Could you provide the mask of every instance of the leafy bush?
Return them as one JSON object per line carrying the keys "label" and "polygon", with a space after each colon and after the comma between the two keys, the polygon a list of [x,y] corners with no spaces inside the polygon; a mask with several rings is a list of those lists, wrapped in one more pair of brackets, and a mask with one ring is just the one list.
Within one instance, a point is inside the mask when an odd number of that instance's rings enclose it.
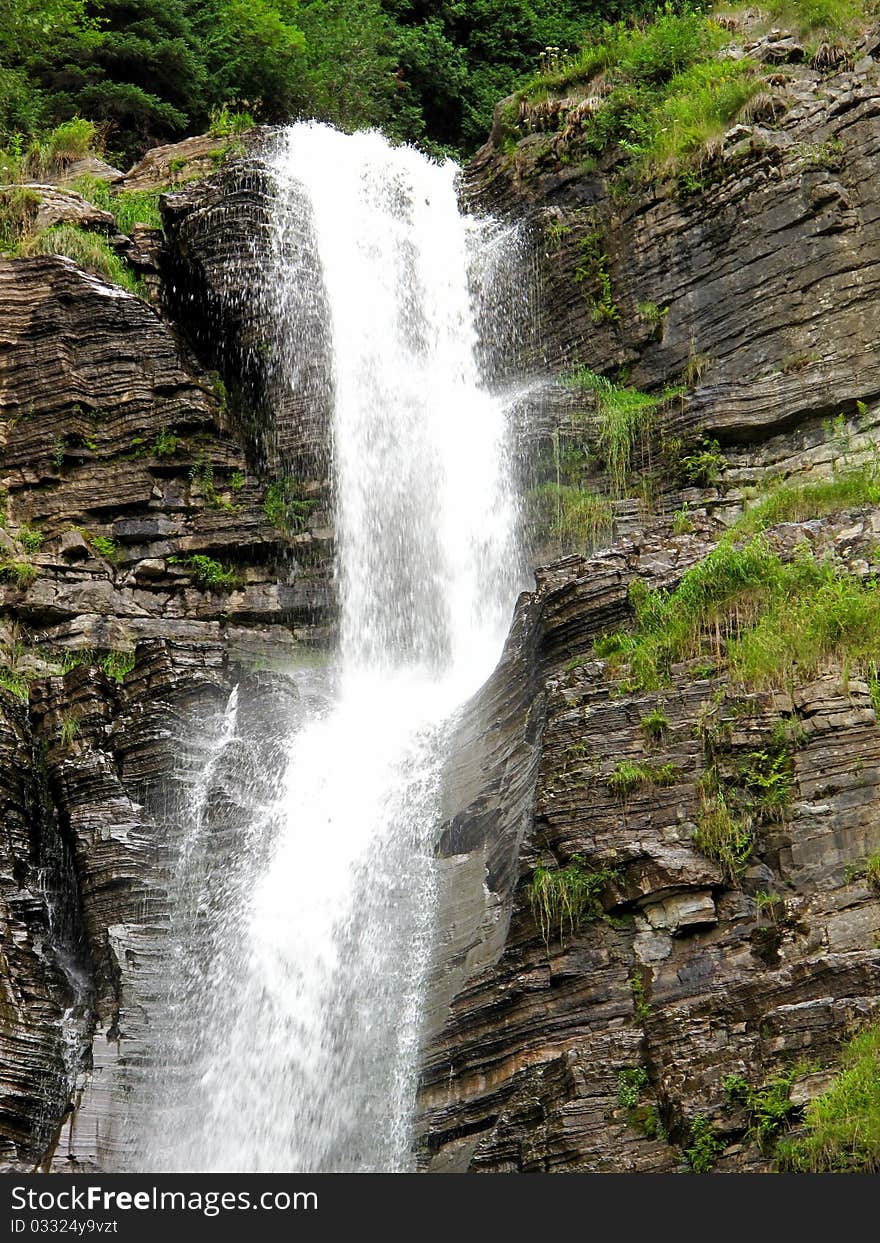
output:
{"label": "leafy bush", "polygon": [[99,535],[94,535],[86,531],[81,532],[89,545],[98,556],[114,564],[118,560],[119,554],[117,546],[113,540],[107,537]]}
{"label": "leafy bush", "polygon": [[169,564],[181,565],[187,570],[195,582],[205,587],[222,591],[230,591],[240,586],[239,576],[233,568],[203,554],[196,554],[186,557],[175,556],[168,558]]}
{"label": "leafy bush", "polygon": [[704,1115],[697,1115],[691,1123],[690,1145],[685,1152],[685,1156],[693,1172],[698,1173],[710,1173],[725,1147],[717,1138],[710,1121]]}
{"label": "leafy bush", "polygon": [[644,1067],[640,1066],[622,1069],[618,1074],[618,1103],[621,1108],[633,1109],[638,1105],[641,1094],[649,1086],[649,1077]]}
{"label": "leafy bush", "polygon": [[292,478],[284,477],[271,483],[268,487],[264,504],[264,512],[268,521],[278,529],[287,534],[294,534],[302,531],[306,528],[309,517],[317,505],[317,501],[300,495],[300,484]]}

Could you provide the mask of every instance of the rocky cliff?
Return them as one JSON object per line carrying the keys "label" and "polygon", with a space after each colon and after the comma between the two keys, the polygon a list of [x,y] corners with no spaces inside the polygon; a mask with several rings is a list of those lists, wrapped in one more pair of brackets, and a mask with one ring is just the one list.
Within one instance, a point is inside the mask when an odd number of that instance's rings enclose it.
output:
{"label": "rocky cliff", "polygon": [[[171,159],[183,184],[165,200],[166,235],[135,225],[133,238],[119,233],[113,214],[94,208],[66,185],[30,187],[39,229],[66,222],[108,240],[145,283],[142,297],[60,255],[0,260],[0,397],[4,504],[0,609],[3,816],[2,921],[4,941],[0,1074],[0,1156],[9,1169],[138,1168],[136,1133],[124,1105],[143,1070],[145,1033],[156,1045],[156,1024],[168,1000],[161,946],[170,916],[169,893],[205,745],[234,685],[264,746],[287,728],[289,683],[266,670],[322,645],[334,626],[324,479],[295,460],[282,435],[266,435],[263,374],[242,377],[244,303],[231,287],[235,277],[257,298],[259,195],[237,191],[255,173],[246,159],[219,170],[204,138],[151,154],[125,181],[113,172],[116,192],[167,187]],[[194,215],[216,212],[221,197],[223,219],[184,246]],[[228,791],[218,802],[216,833],[231,833]],[[222,257],[222,283],[214,251],[220,238],[232,250]],[[236,340],[239,353],[223,359],[222,340]],[[195,191],[190,176],[215,173]]]}
{"label": "rocky cliff", "polygon": [[[524,416],[539,485],[555,490],[560,514],[573,488],[591,492],[603,518],[576,533],[582,549],[614,538],[606,551],[570,556],[537,573],[537,591],[521,602],[503,662],[467,717],[449,773],[448,823],[443,837],[441,941],[420,1100],[420,1164],[438,1172],[756,1170],[777,1169],[775,1143],[831,1081],[843,1039],[880,1014],[880,896],[864,865],[880,847],[878,698],[868,673],[830,652],[812,669],[770,668],[751,680],[725,658],[764,606],[735,588],[703,611],[703,635],[653,683],[619,655],[627,640],[602,637],[650,626],[650,605],[686,609],[700,567],[747,504],[763,505],[764,519],[726,537],[741,549],[761,527],[772,558],[823,564],[858,593],[876,573],[877,492],[842,482],[874,477],[880,397],[876,274],[880,252],[874,184],[880,171],[880,33],[834,64],[812,65],[796,41],[775,33],[751,45],[750,54],[776,66],[759,119],[735,125],[686,186],[669,179],[622,195],[614,158],[584,166],[577,149],[577,100],[500,107],[494,134],[467,171],[469,201],[525,219],[534,239],[541,285],[541,356],[563,377]],[[627,471],[614,473],[609,430],[615,409],[610,392],[652,413],[625,446]],[[725,818],[724,829],[747,835],[737,865],[706,840]],[[774,1122],[755,1122],[774,1091],[785,1101]],[[573,530],[555,522],[556,548]]]}
{"label": "rocky cliff", "polygon": [[[724,137],[694,183],[657,182],[621,196],[614,166],[577,159],[577,99],[505,127],[509,107],[463,179],[468,203],[521,221],[533,244],[538,316],[524,365],[548,378],[520,407],[526,485],[553,504],[530,514],[536,565],[536,589],[521,598],[499,669],[464,714],[448,769],[438,859],[442,890],[419,1102],[417,1155],[426,1171],[677,1171],[704,1153],[717,1170],[774,1169],[773,1144],[756,1127],[757,1100],[785,1081],[778,1133],[799,1124],[804,1103],[827,1088],[842,1038],[880,1014],[880,900],[868,861],[880,851],[880,739],[876,664],[830,638],[819,659],[747,676],[730,664],[730,646],[758,624],[777,584],[806,564],[870,610],[880,525],[875,470],[880,398],[880,219],[871,187],[880,172],[880,33],[848,55],[811,64],[795,41],[771,35],[751,51],[775,68],[762,107]],[[130,235],[65,184],[30,187],[26,207],[42,229],[66,220],[101,237],[141,281],[140,296],[58,254],[0,260],[0,399],[6,517],[0,535],[0,780],[4,792],[0,1046],[0,1156],[7,1169],[138,1169],[138,1122],[126,1112],[170,1003],[162,964],[184,821],[233,686],[257,744],[247,780],[268,781],[261,757],[280,744],[293,690],[271,667],[325,645],[334,632],[326,409],[319,306],[309,358],[285,358],[269,330],[267,175],[256,134],[231,153],[202,138],[152,153],[127,176],[102,168],[117,193],[162,190],[163,232],[135,224]],[[670,598],[675,610],[719,548],[743,549],[757,530],[760,577],[711,600],[687,642],[651,679],[626,644]],[[202,793],[219,855],[241,830],[245,810],[222,782]],[[561,521],[568,488],[592,496],[585,525]],[[646,415],[614,440],[609,416],[622,402]],[[282,363],[299,376],[293,393],[278,385]],[[750,503],[762,521],[730,531]]]}

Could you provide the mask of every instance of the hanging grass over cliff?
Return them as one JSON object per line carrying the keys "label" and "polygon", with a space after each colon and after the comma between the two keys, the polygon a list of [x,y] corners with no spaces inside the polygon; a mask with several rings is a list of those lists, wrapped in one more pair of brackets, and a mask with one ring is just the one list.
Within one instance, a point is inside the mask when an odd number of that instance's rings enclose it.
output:
{"label": "hanging grass over cliff", "polygon": [[789,563],[782,563],[762,534],[740,549],[724,540],[702,562],[685,573],[676,589],[651,591],[635,579],[629,593],[636,621],[633,633],[618,632],[600,637],[595,646],[596,654],[620,670],[624,689],[655,689],[669,680],[674,663],[705,657],[715,662],[726,661],[732,680],[750,687],[787,686],[830,665],[869,673],[880,647],[880,587],[875,579],[862,581],[828,560],[817,561],[805,545]]}
{"label": "hanging grass over cliff", "polygon": [[526,891],[534,917],[540,928],[543,940],[548,946],[552,936],[556,936],[562,944],[566,928],[572,933],[584,923],[601,919],[604,913],[600,895],[618,876],[617,870],[607,868],[590,869],[580,856],[573,856],[572,860],[565,868],[536,867]]}
{"label": "hanging grass over cliff", "polygon": [[647,446],[653,428],[656,414],[671,401],[685,392],[683,387],[669,387],[660,395],[649,394],[633,387],[618,384],[586,368],[579,368],[566,376],[566,382],[572,386],[595,393],[598,418],[597,450],[609,475],[613,494],[619,497],[625,495],[636,451]]}

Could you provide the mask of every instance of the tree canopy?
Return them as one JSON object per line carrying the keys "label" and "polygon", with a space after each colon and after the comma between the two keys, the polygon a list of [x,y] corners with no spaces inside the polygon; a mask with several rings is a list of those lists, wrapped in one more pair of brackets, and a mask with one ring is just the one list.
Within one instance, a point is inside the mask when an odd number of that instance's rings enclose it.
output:
{"label": "tree canopy", "polygon": [[111,154],[123,161],[133,159],[148,146],[204,130],[216,109],[239,108],[269,123],[313,115],[346,128],[377,124],[397,140],[414,142],[435,153],[470,154],[487,135],[495,103],[534,70],[545,46],[577,48],[590,22],[645,10],[644,0],[586,0],[353,0],[0,0],[0,148],[77,116],[96,122]]}

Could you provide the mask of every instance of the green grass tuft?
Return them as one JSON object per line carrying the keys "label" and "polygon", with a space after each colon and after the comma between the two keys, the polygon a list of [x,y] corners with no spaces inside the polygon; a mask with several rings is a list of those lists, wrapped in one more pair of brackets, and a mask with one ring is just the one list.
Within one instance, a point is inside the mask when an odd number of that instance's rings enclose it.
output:
{"label": "green grass tuft", "polygon": [[618,876],[616,869],[604,868],[594,869],[587,866],[579,856],[573,856],[567,867],[550,869],[542,866],[536,867],[526,889],[534,917],[540,928],[543,940],[548,947],[552,936],[556,935],[562,945],[566,927],[572,933],[584,923],[595,921],[603,917],[604,911],[601,902],[601,894]]}
{"label": "green grass tuft", "polygon": [[186,557],[175,556],[168,558],[169,564],[183,565],[196,583],[211,590],[230,591],[241,586],[240,578],[235,569],[203,554],[196,554]]}
{"label": "green grass tuft", "polygon": [[546,482],[532,489],[528,497],[533,517],[537,524],[564,545],[567,551],[591,551],[610,536],[613,526],[613,512],[609,499],[576,485]]}
{"label": "green grass tuft", "polygon": [[116,253],[105,239],[99,235],[68,224],[59,224],[25,240],[19,252],[23,255],[62,255],[71,259],[80,267],[141,297],[145,294],[143,282]]}
{"label": "green grass tuft", "polygon": [[805,1136],[779,1142],[776,1159],[783,1170],[799,1172],[837,1172],[880,1173],[880,1023],[866,1029],[852,1039],[841,1053],[842,1069],[829,1090],[806,1106],[804,1113]]}

